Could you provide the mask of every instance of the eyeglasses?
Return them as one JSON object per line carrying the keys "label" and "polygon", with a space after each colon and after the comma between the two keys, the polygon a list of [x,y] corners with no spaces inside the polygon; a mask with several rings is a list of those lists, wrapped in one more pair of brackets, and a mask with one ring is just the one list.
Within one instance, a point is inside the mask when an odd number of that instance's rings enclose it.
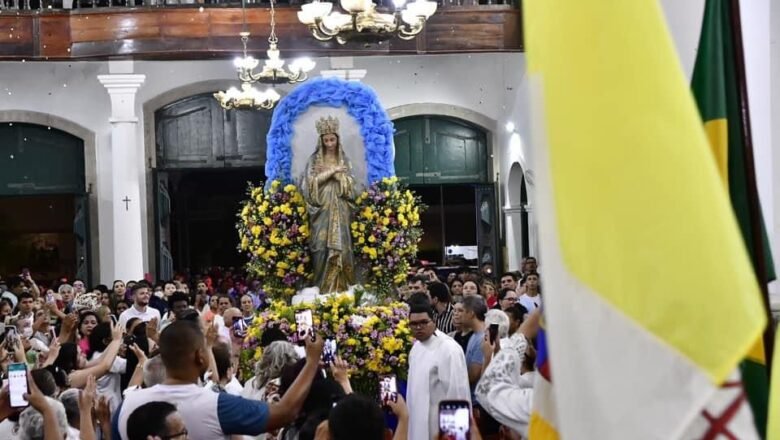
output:
{"label": "eyeglasses", "polygon": [[504,299],[505,301],[516,302],[517,300],[517,298],[515,297],[505,297]]}
{"label": "eyeglasses", "polygon": [[433,321],[429,320],[424,320],[426,321],[417,321],[409,322],[409,326],[412,328],[421,328],[431,323]]}

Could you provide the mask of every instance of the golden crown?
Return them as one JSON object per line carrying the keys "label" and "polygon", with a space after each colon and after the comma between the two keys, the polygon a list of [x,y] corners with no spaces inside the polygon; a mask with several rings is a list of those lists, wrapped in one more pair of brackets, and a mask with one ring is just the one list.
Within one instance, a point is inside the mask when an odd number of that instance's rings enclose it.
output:
{"label": "golden crown", "polygon": [[327,134],[338,134],[339,128],[339,120],[335,117],[331,116],[327,116],[319,119],[316,123],[316,127],[319,137]]}

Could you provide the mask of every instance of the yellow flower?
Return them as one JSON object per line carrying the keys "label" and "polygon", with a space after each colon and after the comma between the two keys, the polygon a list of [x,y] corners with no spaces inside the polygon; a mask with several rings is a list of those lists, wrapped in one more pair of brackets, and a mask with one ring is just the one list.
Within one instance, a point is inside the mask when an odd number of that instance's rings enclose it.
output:
{"label": "yellow flower", "polygon": [[265,213],[267,210],[269,206],[268,202],[264,200],[258,208],[258,211],[261,213]]}
{"label": "yellow flower", "polygon": [[242,237],[240,246],[242,250],[247,250],[249,246],[249,239],[246,237]]}
{"label": "yellow flower", "polygon": [[299,264],[296,269],[296,272],[299,274],[304,274],[305,269],[303,264]]}
{"label": "yellow flower", "polygon": [[284,262],[278,262],[276,265],[277,269],[280,269],[285,270],[290,268],[289,264],[288,264]]}
{"label": "yellow flower", "polygon": [[358,344],[358,341],[353,338],[348,338],[346,341],[346,345],[350,346],[354,346]]}
{"label": "yellow flower", "polygon": [[288,193],[291,193],[295,191],[296,189],[295,185],[291,184],[289,184],[284,187],[284,191]]}
{"label": "yellow flower", "polygon": [[271,188],[274,189],[278,188],[281,184],[282,183],[278,180],[274,180],[271,185]]}
{"label": "yellow flower", "polygon": [[259,225],[255,225],[251,227],[251,231],[252,235],[256,237],[259,236],[259,235],[261,231],[261,227]]}
{"label": "yellow flower", "polygon": [[301,207],[303,206],[297,208],[297,211],[299,215],[302,215],[306,213],[306,211],[305,207]]}
{"label": "yellow flower", "polygon": [[355,221],[354,220],[351,224],[351,229],[354,230],[358,229],[358,223]]}
{"label": "yellow flower", "polygon": [[386,226],[389,225],[390,221],[390,219],[386,217],[382,219],[382,225]]}
{"label": "yellow flower", "polygon": [[263,220],[264,225],[269,226],[271,226],[273,222],[272,223],[272,219],[268,217],[264,217]]}
{"label": "yellow flower", "polygon": [[372,243],[376,242],[376,238],[372,235],[371,234],[368,238],[368,240],[371,244]]}

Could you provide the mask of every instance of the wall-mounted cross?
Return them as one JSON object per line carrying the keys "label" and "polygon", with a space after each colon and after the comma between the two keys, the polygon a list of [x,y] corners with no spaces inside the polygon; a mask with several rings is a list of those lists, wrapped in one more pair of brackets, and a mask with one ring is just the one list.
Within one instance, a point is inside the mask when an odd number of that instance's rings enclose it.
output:
{"label": "wall-mounted cross", "polygon": [[129,209],[129,202],[132,200],[127,196],[121,201],[125,202],[126,206],[126,211],[130,210]]}

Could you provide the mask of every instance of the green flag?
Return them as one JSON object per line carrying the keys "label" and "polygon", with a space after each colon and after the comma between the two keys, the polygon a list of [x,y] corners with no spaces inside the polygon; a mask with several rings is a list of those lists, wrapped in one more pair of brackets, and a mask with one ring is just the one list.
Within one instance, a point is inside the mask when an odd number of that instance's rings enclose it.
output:
{"label": "green flag", "polygon": [[[699,46],[692,81],[692,89],[723,181],[728,189],[733,210],[738,222],[746,247],[755,261],[761,257],[765,262],[767,278],[758,281],[764,285],[775,278],[774,267],[762,215],[757,219],[751,219],[748,188],[749,184],[746,163],[747,158],[740,114],[740,104],[736,70],[736,60],[731,17],[731,8],[729,0],[706,0]],[[768,397],[768,379],[763,340],[759,340],[754,348],[742,364],[742,378],[759,434],[764,438],[766,433]],[[751,238],[755,228],[761,228],[764,255],[755,256],[756,249]]]}

